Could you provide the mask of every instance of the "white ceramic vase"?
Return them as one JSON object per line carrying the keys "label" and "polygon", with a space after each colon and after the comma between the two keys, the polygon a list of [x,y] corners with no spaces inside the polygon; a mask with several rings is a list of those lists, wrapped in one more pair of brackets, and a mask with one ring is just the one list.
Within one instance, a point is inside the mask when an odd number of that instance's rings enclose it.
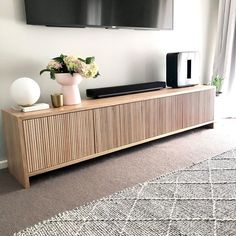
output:
{"label": "white ceramic vase", "polygon": [[63,95],[63,104],[66,105],[71,105],[80,104],[81,102],[81,98],[79,88],[78,86],[83,79],[83,78],[80,74],[76,73],[75,72],[72,76],[70,73],[56,73],[55,76],[57,82],[62,86],[61,88]]}

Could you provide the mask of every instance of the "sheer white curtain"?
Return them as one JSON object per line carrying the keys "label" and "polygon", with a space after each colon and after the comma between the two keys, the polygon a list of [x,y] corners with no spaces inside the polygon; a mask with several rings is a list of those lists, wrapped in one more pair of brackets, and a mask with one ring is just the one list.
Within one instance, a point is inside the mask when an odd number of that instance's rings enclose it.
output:
{"label": "sheer white curtain", "polygon": [[219,75],[223,76],[224,80],[223,87],[222,92],[223,90],[223,105],[225,110],[224,115],[227,116],[236,116],[236,71],[236,0],[220,0],[219,2],[218,23],[217,36],[215,53],[213,71],[213,76]]}

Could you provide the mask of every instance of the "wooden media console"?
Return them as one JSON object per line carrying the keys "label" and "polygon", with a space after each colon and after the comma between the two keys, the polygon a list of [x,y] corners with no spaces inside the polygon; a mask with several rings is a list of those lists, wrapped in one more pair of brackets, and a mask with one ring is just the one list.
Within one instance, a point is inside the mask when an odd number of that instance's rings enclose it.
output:
{"label": "wooden media console", "polygon": [[67,106],[28,113],[18,112],[11,109],[2,111],[4,126],[4,131],[8,162],[8,167],[11,174],[26,188],[30,187],[29,177],[80,162],[129,147],[195,128],[202,126],[207,126],[212,128],[214,123],[214,108],[215,88],[211,86],[206,86],[200,85],[198,86],[175,89],[167,88],[162,90],[150,92],[92,100],[83,100],[80,105]]}

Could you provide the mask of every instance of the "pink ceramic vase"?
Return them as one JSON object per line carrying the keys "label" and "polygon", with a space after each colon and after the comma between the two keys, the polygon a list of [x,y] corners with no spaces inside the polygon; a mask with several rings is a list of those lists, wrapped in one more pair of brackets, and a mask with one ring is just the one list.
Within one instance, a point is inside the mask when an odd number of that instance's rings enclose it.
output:
{"label": "pink ceramic vase", "polygon": [[73,76],[69,73],[59,73],[55,74],[56,81],[62,86],[63,100],[64,105],[73,105],[81,103],[81,99],[80,92],[78,86],[82,80],[83,78],[80,74],[76,73],[73,74]]}

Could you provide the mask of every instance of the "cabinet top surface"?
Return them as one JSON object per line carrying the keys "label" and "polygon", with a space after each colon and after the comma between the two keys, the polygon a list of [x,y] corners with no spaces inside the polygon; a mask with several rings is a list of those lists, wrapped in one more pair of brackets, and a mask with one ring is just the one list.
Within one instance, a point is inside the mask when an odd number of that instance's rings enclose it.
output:
{"label": "cabinet top surface", "polygon": [[99,108],[118,105],[129,103],[136,102],[153,99],[158,98],[171,96],[189,93],[207,90],[216,88],[214,86],[199,85],[195,86],[182,88],[165,88],[160,90],[148,92],[139,93],[126,95],[112,97],[96,99],[88,99],[82,100],[81,104],[68,106],[64,106],[60,108],[50,108],[45,110],[29,112],[26,113],[17,111],[10,109],[3,110],[3,112],[6,112],[18,118],[24,119],[28,119],[46,116],[55,115],[72,112],[81,111]]}

